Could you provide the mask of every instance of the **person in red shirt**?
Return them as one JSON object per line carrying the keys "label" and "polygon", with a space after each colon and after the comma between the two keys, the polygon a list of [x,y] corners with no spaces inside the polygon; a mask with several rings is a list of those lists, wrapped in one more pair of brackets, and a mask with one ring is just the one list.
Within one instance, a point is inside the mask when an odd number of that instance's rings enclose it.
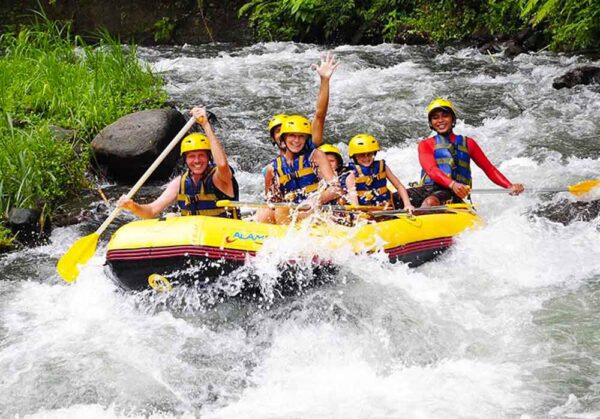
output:
{"label": "person in red shirt", "polygon": [[428,118],[430,126],[437,134],[423,140],[418,145],[419,160],[422,170],[420,186],[409,189],[411,200],[414,206],[429,207],[455,202],[460,202],[468,196],[472,185],[470,164],[471,160],[480,167],[491,181],[503,188],[512,190],[511,194],[517,195],[524,191],[524,186],[519,183],[511,183],[488,159],[474,139],[465,136],[457,135],[452,131],[456,123],[456,112],[454,106],[449,100],[437,98],[428,105]]}

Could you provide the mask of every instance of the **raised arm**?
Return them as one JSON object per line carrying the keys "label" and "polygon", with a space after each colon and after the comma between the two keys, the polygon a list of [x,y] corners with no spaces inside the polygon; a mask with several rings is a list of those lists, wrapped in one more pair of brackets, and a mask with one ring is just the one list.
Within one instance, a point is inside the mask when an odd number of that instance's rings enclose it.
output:
{"label": "raised arm", "polygon": [[229,165],[228,162],[227,156],[221,143],[216,136],[208,119],[205,108],[194,107],[190,112],[190,113],[201,126],[206,135],[209,140],[213,161],[216,166],[216,171],[213,177],[214,182],[218,189],[230,196],[234,195],[233,178],[233,174]]}
{"label": "raised arm", "polygon": [[320,75],[320,87],[317,99],[315,115],[312,124],[312,142],[317,147],[323,143],[323,135],[326,116],[328,109],[330,85],[329,84],[331,76],[339,64],[340,63],[335,61],[336,57],[331,52],[327,52],[325,56],[322,56],[320,66],[314,64],[310,67]]}

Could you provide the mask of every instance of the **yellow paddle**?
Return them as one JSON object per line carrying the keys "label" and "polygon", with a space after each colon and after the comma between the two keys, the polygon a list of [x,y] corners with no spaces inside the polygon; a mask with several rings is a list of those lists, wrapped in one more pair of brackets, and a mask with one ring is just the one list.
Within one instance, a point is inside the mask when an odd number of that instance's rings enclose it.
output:
{"label": "yellow paddle", "polygon": [[[111,213],[101,226],[93,233],[77,240],[59,260],[57,266],[57,271],[62,278],[67,282],[72,282],[76,280],[80,273],[79,265],[85,265],[90,258],[94,255],[97,245],[100,236],[121,211],[121,208],[116,207]],[[127,194],[128,199],[133,197],[140,188],[169,153],[192,126],[196,122],[193,117],[189,120],[147,170]]]}
{"label": "yellow paddle", "polygon": [[[567,187],[553,188],[539,188],[525,189],[525,193],[548,193],[569,192],[575,196],[580,197],[586,194],[595,188],[600,186],[600,178],[595,180],[586,180],[573,185],[568,185]],[[510,189],[496,189],[475,189],[471,190],[471,193],[511,193]]]}

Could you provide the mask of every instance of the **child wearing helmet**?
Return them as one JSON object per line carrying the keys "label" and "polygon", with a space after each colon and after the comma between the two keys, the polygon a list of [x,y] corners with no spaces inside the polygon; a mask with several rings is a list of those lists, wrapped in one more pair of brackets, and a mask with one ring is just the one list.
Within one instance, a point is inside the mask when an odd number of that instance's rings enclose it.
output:
{"label": "child wearing helmet", "polygon": [[427,110],[429,126],[437,134],[421,141],[418,147],[419,161],[422,168],[420,186],[411,189],[411,199],[415,205],[424,207],[435,206],[455,202],[460,202],[468,196],[472,185],[470,162],[475,162],[493,182],[504,188],[511,189],[514,195],[520,194],[524,189],[523,185],[518,183],[513,184],[490,162],[477,143],[471,138],[454,134],[453,129],[456,124],[456,110],[453,104],[448,99],[437,98],[430,103]]}
{"label": "child wearing helmet", "polygon": [[[323,144],[318,148],[325,153],[331,168],[334,173],[338,176],[338,180],[343,194],[340,199],[330,202],[333,203],[338,203],[342,205],[349,203],[352,205],[359,205],[355,187],[354,186],[354,174],[348,167],[344,165],[343,157],[339,148],[331,144]],[[350,188],[349,185],[353,185]]]}
{"label": "child wearing helmet", "polygon": [[187,170],[184,174],[176,177],[168,184],[164,192],[155,200],[148,204],[140,204],[125,196],[121,197],[118,202],[118,206],[128,210],[143,218],[154,218],[166,208],[176,202],[182,215],[203,215],[239,218],[238,210],[230,211],[216,206],[216,201],[223,199],[235,200],[239,199],[239,188],[231,168],[228,163],[226,154],[220,142],[213,131],[205,109],[196,107],[190,113],[202,127],[206,135],[198,133],[189,134],[182,140],[180,148],[180,155],[184,157]]}
{"label": "child wearing helmet", "polygon": [[394,204],[391,193],[387,187],[388,179],[396,189],[403,204],[403,208],[412,213],[414,209],[409,199],[407,191],[403,185],[386,164],[384,160],[375,160],[375,156],[380,147],[376,138],[367,134],[357,134],[350,140],[348,149],[349,157],[354,161],[348,166],[352,169],[354,177],[347,180],[350,187],[354,186],[358,196],[359,205],[370,205],[381,206],[385,208],[394,208]]}

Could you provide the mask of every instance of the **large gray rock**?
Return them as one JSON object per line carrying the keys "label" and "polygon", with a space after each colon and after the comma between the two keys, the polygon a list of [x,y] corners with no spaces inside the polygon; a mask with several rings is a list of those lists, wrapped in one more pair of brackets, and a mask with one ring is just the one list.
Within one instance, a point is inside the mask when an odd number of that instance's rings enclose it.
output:
{"label": "large gray rock", "polygon": [[590,66],[581,66],[564,74],[563,76],[555,78],[553,81],[553,87],[556,89],[560,89],[565,87],[570,88],[576,85],[581,84],[587,85],[593,83],[600,84],[600,67]]}
{"label": "large gray rock", "polygon": [[[186,119],[179,111],[172,109],[158,109],[137,112],[125,116],[103,129],[94,139],[91,144],[98,165],[102,173],[113,180],[128,183],[135,183],[156,159],[186,123]],[[160,180],[168,178],[176,164],[179,154],[177,146],[155,171],[151,178]]]}

